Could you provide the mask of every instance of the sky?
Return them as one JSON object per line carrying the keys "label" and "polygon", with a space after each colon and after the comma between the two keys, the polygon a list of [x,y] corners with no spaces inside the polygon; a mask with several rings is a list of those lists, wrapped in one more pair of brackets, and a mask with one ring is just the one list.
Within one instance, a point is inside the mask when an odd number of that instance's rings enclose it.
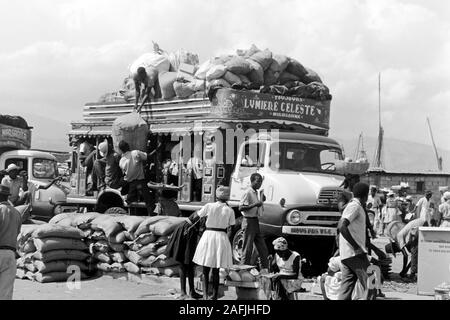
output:
{"label": "sky", "polygon": [[[33,120],[34,116],[45,117],[69,125],[71,121],[82,119],[82,108],[85,103],[97,101],[104,93],[119,89],[131,63],[143,53],[151,51],[153,40],[169,53],[182,48],[198,54],[201,62],[216,55],[233,53],[238,49],[245,49],[254,44],[260,48],[268,48],[275,53],[291,56],[318,73],[333,94],[330,136],[358,139],[359,134],[376,137],[378,133],[378,74],[381,73],[381,91],[382,123],[387,137],[422,143],[432,144],[425,118],[430,118],[436,143],[440,148],[450,150],[450,2],[446,0],[347,0],[215,1],[87,0],[36,0],[23,2],[0,0],[3,13],[0,22],[0,113],[21,114]],[[38,121],[30,124],[39,127]]]}

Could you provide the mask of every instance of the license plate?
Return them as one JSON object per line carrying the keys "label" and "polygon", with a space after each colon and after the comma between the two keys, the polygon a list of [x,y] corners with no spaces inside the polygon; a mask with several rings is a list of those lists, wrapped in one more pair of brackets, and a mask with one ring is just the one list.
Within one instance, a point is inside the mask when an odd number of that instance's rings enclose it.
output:
{"label": "license plate", "polygon": [[322,227],[299,226],[283,226],[282,231],[284,234],[299,235],[321,236],[336,236],[337,234],[336,228]]}

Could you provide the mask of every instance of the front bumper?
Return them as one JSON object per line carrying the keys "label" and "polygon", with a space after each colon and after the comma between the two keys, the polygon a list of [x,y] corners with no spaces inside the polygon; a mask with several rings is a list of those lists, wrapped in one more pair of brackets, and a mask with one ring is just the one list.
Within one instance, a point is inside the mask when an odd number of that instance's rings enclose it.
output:
{"label": "front bumper", "polygon": [[312,226],[311,226],[283,226],[282,229],[282,233],[283,235],[306,236],[318,236],[335,237],[337,234],[337,228],[335,227]]}

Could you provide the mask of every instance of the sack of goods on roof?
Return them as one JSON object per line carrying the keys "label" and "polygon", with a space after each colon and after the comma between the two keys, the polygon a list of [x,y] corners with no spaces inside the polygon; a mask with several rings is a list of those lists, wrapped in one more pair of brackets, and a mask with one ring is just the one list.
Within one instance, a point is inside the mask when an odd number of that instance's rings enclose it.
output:
{"label": "sack of goods on roof", "polygon": [[307,67],[296,58],[275,52],[267,48],[263,50],[253,44],[248,50],[238,49],[235,54],[225,54],[210,58],[205,61],[201,62],[198,55],[185,49],[180,49],[174,52],[169,53],[161,49],[155,42],[153,52],[144,53],[133,62],[129,68],[130,74],[124,81],[120,90],[103,95],[100,100],[105,103],[120,102],[135,102],[136,91],[134,78],[139,68],[143,67],[146,71],[149,79],[148,84],[152,89],[154,99],[161,97],[165,100],[178,99],[201,98],[207,95],[207,90],[221,88],[232,88],[238,90],[250,90],[254,92],[293,96],[323,101],[332,99],[328,87],[324,85],[319,75],[313,70]]}

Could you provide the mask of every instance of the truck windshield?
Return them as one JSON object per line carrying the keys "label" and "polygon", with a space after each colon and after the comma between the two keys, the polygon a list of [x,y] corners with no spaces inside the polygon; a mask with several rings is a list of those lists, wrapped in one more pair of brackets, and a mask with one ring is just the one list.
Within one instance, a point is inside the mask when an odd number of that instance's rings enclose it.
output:
{"label": "truck windshield", "polygon": [[343,159],[342,154],[340,149],[324,145],[306,144],[290,142],[282,142],[277,144],[272,144],[270,162],[270,167],[275,170],[284,171],[309,172],[314,172],[331,173],[335,171],[335,161]]}
{"label": "truck windshield", "polygon": [[57,177],[58,175],[57,165],[56,161],[47,159],[40,159],[38,158],[33,160],[33,177],[37,179],[53,179]]}

